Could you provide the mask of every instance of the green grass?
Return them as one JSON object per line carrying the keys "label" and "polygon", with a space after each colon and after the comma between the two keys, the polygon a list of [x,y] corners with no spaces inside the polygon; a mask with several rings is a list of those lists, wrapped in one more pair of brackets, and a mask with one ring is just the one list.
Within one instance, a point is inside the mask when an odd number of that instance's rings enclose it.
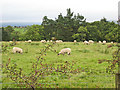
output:
{"label": "green grass", "polygon": [[[51,51],[47,51],[46,56],[44,56],[45,60],[44,63],[58,65],[67,61],[72,63],[73,61],[76,63],[74,67],[72,68],[75,69],[80,67],[83,69],[85,69],[89,71],[87,72],[83,72],[75,74],[69,74],[70,76],[70,78],[58,75],[52,75],[48,77],[45,77],[44,79],[46,83],[51,83],[51,81],[54,85],[54,83],[60,88],[115,88],[115,79],[114,74],[112,74],[106,73],[105,69],[109,64],[105,62],[105,63],[98,64],[98,60],[101,59],[112,59],[112,53],[115,49],[116,51],[116,47],[110,48],[107,50],[107,54],[106,51],[105,52],[107,46],[98,44],[97,43],[89,45],[84,45],[83,43],[75,44],[71,42],[65,42],[61,43],[58,43],[60,44],[53,47],[53,48],[57,50],[57,52],[64,48],[71,48],[71,55],[61,55],[57,56],[57,53]],[[10,57],[12,63],[16,63],[18,66],[19,67],[23,68],[23,71],[26,75],[31,71],[32,63],[36,61],[36,57],[40,56],[39,55],[40,49],[44,48],[45,46],[45,44],[38,42],[27,43],[21,42],[16,45],[15,44],[15,47],[19,47],[23,49],[23,54],[19,54],[19,53],[14,54],[12,53],[12,49],[14,46],[8,47],[6,52],[2,53],[2,64],[7,63],[7,61]],[[17,87],[17,85],[13,84],[4,84],[6,83],[10,83],[14,82],[12,81],[8,78],[4,78],[2,79],[3,85],[3,87]],[[3,44],[10,44],[7,42],[3,42]],[[3,74],[3,76],[6,76],[6,74]],[[54,87],[54,86],[55,85],[51,86]]]}

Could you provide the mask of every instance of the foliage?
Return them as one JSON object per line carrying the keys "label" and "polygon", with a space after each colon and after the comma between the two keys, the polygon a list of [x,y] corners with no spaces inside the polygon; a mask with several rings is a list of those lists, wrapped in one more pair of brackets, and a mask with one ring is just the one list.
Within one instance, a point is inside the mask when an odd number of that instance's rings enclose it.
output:
{"label": "foliage", "polygon": [[[104,68],[106,68],[107,63],[97,64],[97,60],[101,58],[102,59],[106,58],[108,59],[112,59],[111,54],[116,48],[117,47],[111,48],[109,54],[101,53],[98,51],[96,50],[101,49],[105,49],[106,45],[101,45],[96,43],[89,45],[85,45],[81,42],[79,42],[79,45],[72,43],[74,42],[69,42],[57,43],[52,47],[51,48],[52,43],[41,43],[38,41],[30,43],[26,43],[22,41],[21,40],[19,44],[18,42],[15,46],[23,49],[23,54],[16,53],[16,54],[11,53],[13,46],[9,46],[11,47],[7,48],[8,52],[2,53],[2,62],[5,67],[9,60],[10,57],[10,62],[9,66],[11,67],[15,64],[17,65],[16,67],[19,73],[19,68],[23,69],[22,70],[22,75],[25,75],[26,78],[30,79],[29,77],[33,71],[35,75],[35,72],[33,68],[32,70],[32,66],[37,66],[36,65],[36,63],[40,55],[42,54],[42,57],[39,59],[37,69],[42,71],[37,73],[44,73],[42,77],[42,75],[37,79],[39,84],[41,84],[41,88],[49,88],[49,84],[51,88],[57,88],[55,87],[62,88],[66,88],[64,87],[73,88],[96,88],[96,84],[99,88],[114,88],[114,75],[105,72]],[[19,88],[19,86],[17,86],[18,83],[11,80],[9,76],[7,78],[7,73],[2,73],[2,84],[3,88],[7,87],[14,88]],[[58,52],[63,48],[68,48],[68,47],[72,49],[71,55],[64,54],[66,55],[62,56],[64,55],[57,56]],[[21,87],[25,88],[26,84],[25,82],[21,83]],[[50,70],[52,75],[48,74],[48,76],[46,75],[47,73],[46,67],[50,73]],[[65,65],[67,69],[65,69],[66,73],[67,72],[65,75],[64,70],[64,64]],[[57,66],[59,71],[60,72],[56,72]],[[9,42],[3,42],[3,44],[7,44]],[[48,46],[50,46],[49,49],[47,50],[46,49]],[[39,43],[39,45],[34,44],[36,43]],[[16,79],[19,81],[20,78]],[[40,88],[40,86],[36,86],[39,88]],[[52,70],[50,69],[52,66]],[[17,76],[13,76],[13,78],[15,77]],[[35,43],[32,45],[30,44]],[[101,48],[98,47],[102,46],[101,47]],[[45,50],[47,51],[45,52],[44,52]],[[4,68],[3,72],[5,70]],[[45,65],[47,64],[48,66]],[[30,81],[32,80],[27,80]],[[40,63],[41,61],[41,65]]]}
{"label": "foliage", "polygon": [[[109,60],[103,59],[105,60],[98,60],[99,62],[97,63],[107,62],[112,64],[110,65],[106,68],[106,72],[113,73],[117,73],[113,71],[115,70],[114,69],[116,68],[116,64],[117,65],[119,65],[120,57],[120,45],[118,44],[117,43],[118,49],[119,50],[114,51],[112,55],[113,55],[113,60]],[[119,67],[120,66],[118,66],[118,67]]]}
{"label": "foliage", "polygon": [[28,39],[35,41],[39,40],[44,39],[44,33],[43,29],[44,27],[40,25],[32,25],[27,27],[27,32],[26,30],[25,36],[26,40],[30,40]]}

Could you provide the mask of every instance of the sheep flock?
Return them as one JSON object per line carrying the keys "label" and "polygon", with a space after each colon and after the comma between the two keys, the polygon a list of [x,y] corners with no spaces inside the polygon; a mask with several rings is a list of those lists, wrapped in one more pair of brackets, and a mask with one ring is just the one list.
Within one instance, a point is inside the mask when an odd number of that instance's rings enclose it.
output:
{"label": "sheep flock", "polygon": [[[107,46],[107,48],[109,48],[113,46],[114,44],[114,42],[113,41],[109,42],[111,44],[108,44],[106,43],[108,42],[104,40],[102,41],[98,41],[98,42],[91,40],[85,40],[84,42],[83,40],[83,45],[88,45],[96,43],[98,44],[105,45],[107,44]],[[62,54],[63,56],[66,52],[69,56],[71,52],[71,50],[68,46],[68,48],[65,48],[61,49],[61,50],[58,54],[58,55]],[[22,54],[23,53],[23,49],[22,49],[18,47],[13,47],[13,48],[12,52],[15,53],[21,53]],[[54,41],[51,40],[41,40],[40,43],[50,43]],[[59,43],[62,43],[64,41],[62,40],[57,40],[53,42]],[[29,41],[25,41],[25,43],[30,43],[35,42],[31,40],[27,40]],[[76,43],[79,41],[75,40],[74,39],[73,43]],[[12,43],[14,41],[9,41],[9,43]],[[75,44],[73,44],[73,45],[74,45]]]}

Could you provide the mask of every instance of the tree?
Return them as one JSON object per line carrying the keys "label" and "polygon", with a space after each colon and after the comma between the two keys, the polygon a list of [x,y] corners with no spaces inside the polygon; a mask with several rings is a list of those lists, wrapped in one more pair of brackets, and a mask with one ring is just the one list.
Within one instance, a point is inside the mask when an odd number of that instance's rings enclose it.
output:
{"label": "tree", "polygon": [[2,40],[8,41],[13,39],[12,36],[12,34],[11,34],[14,30],[12,26],[8,26],[3,29],[2,30]]}
{"label": "tree", "polygon": [[52,37],[56,37],[58,39],[62,39],[64,41],[73,41],[72,35],[77,32],[78,28],[82,25],[85,25],[85,21],[86,22],[83,16],[79,15],[80,14],[74,15],[73,11],[72,13],[70,7],[68,10],[67,8],[67,13],[64,17],[61,12],[58,16],[59,17],[54,20],[50,19],[48,19],[46,15],[43,19],[42,26],[43,24],[44,28],[45,34],[47,39],[50,39]]}
{"label": "tree", "polygon": [[87,29],[87,27],[80,26],[78,29],[78,31],[75,35],[74,33],[72,37],[75,39],[77,39],[77,41],[82,41],[87,40],[87,36],[89,33]]}
{"label": "tree", "polygon": [[27,29],[27,30],[25,34],[26,40],[30,40],[29,39],[34,41],[35,40],[39,40],[44,39],[44,29],[43,31],[44,27],[40,25],[30,25],[32,26],[28,26]]}

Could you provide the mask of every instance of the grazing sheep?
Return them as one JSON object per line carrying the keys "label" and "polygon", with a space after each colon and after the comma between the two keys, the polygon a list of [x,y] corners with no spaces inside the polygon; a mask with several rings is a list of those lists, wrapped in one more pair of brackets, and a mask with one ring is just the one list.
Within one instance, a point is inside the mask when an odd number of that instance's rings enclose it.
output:
{"label": "grazing sheep", "polygon": [[106,43],[105,39],[103,42],[103,45],[107,44]]}
{"label": "grazing sheep", "polygon": [[46,40],[41,40],[40,42],[42,43],[46,43]]}
{"label": "grazing sheep", "polygon": [[13,53],[21,53],[22,55],[23,51],[22,49],[17,47],[13,47]]}
{"label": "grazing sheep", "polygon": [[71,52],[71,49],[69,48],[64,48],[66,49],[62,49],[58,54],[58,55],[63,54],[63,56],[66,52],[69,56]]}
{"label": "grazing sheep", "polygon": [[89,45],[89,42],[88,41],[84,41],[85,46],[86,45]]}
{"label": "grazing sheep", "polygon": [[32,41],[33,40],[28,40],[28,43],[31,43]]}
{"label": "grazing sheep", "polygon": [[94,41],[93,40],[89,40],[89,43],[94,43]]}

